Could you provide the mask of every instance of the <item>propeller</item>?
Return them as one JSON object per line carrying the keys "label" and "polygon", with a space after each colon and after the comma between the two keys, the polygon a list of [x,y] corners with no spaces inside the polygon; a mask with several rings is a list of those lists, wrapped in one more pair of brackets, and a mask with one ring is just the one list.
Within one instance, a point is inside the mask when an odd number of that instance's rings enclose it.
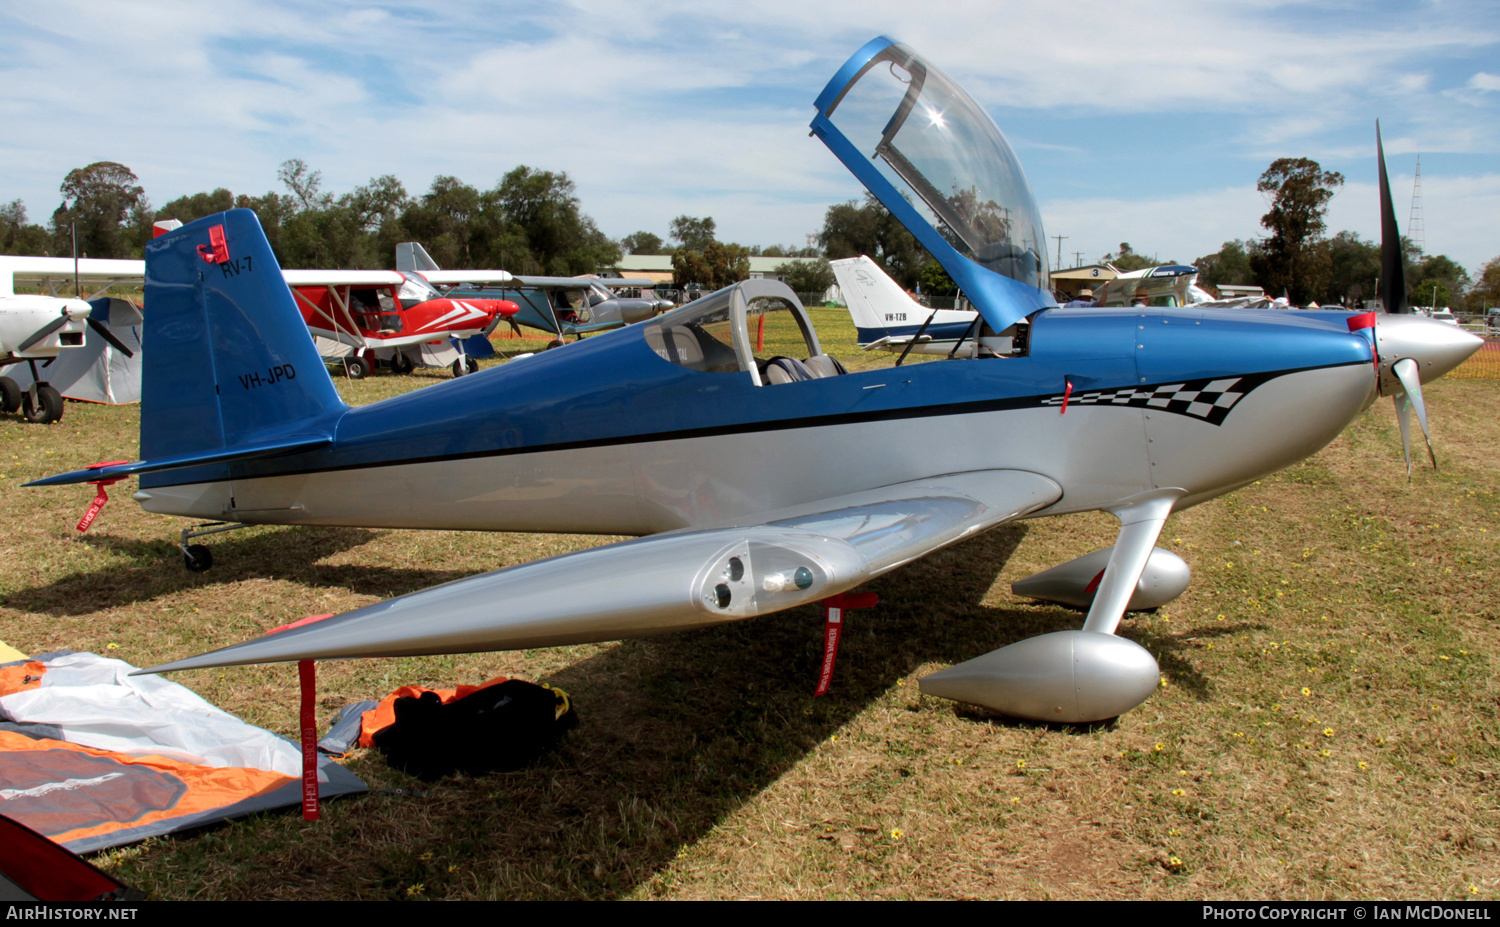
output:
{"label": "propeller", "polygon": [[23,354],[33,346],[63,327],[70,320],[65,311],[62,316],[36,332],[23,342],[16,350],[15,354]]}
{"label": "propeller", "polygon": [[1407,304],[1403,255],[1399,230],[1394,215],[1379,126],[1377,121],[1377,154],[1381,200],[1381,297],[1386,314],[1378,318],[1373,331],[1376,345],[1378,390],[1394,400],[1409,480],[1412,472],[1410,429],[1410,414],[1414,410],[1434,468],[1438,469],[1422,392],[1423,374],[1430,383],[1456,367],[1483,345],[1483,340],[1452,325],[1447,325],[1416,315]]}
{"label": "propeller", "polygon": [[89,327],[112,346],[129,358],[133,357],[133,351],[122,341],[102,322],[90,316],[86,319]]}
{"label": "propeller", "polygon": [[1418,369],[1418,362],[1411,358],[1404,358],[1393,364],[1393,372],[1401,384],[1402,390],[1393,396],[1403,444],[1403,448],[1409,480],[1412,470],[1409,431],[1409,413],[1414,410],[1421,428],[1434,469],[1438,468],[1430,436]]}

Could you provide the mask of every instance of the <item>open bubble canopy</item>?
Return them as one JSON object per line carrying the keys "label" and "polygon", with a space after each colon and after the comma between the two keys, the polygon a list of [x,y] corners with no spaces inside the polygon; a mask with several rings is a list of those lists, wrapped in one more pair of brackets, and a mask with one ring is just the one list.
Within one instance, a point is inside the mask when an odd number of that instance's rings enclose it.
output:
{"label": "open bubble canopy", "polygon": [[999,332],[1036,310],[1057,305],[1050,291],[1045,234],[1038,209],[1018,159],[994,121],[960,86],[908,47],[883,36],[868,42],[845,63],[819,95],[812,130],[865,186],[904,225],[947,271],[994,331]]}

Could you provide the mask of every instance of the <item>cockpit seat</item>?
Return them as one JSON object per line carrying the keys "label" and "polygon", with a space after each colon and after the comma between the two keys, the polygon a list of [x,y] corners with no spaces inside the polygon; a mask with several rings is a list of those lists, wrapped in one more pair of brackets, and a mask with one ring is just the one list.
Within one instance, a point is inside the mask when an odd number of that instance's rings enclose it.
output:
{"label": "cockpit seat", "polygon": [[815,379],[814,375],[802,362],[790,357],[776,356],[765,362],[763,373],[763,380],[768,384],[780,384]]}
{"label": "cockpit seat", "polygon": [[826,354],[810,356],[803,364],[808,371],[816,378],[822,378],[846,374],[847,370],[836,358]]}

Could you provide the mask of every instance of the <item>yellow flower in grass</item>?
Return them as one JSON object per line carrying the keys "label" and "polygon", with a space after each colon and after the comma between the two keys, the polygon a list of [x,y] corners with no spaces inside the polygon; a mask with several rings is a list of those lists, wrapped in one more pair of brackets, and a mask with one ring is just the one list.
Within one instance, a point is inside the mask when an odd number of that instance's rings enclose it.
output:
{"label": "yellow flower in grass", "polygon": [[1175,796],[1184,796],[1186,791],[1181,788],[1173,789],[1171,793]]}
{"label": "yellow flower in grass", "polygon": [[898,841],[902,840],[904,836],[904,831],[899,828],[895,828],[890,831],[890,835],[893,840]]}
{"label": "yellow flower in grass", "polygon": [[1301,694],[1304,696],[1311,696],[1311,689],[1307,687],[1303,687],[1301,690]]}
{"label": "yellow flower in grass", "polygon": [[1336,734],[1333,728],[1329,727],[1324,729],[1322,733],[1326,737],[1331,738]]}
{"label": "yellow flower in grass", "polygon": [[1164,750],[1165,746],[1163,743],[1159,742],[1154,745],[1154,752],[1160,752]]}
{"label": "yellow flower in grass", "polygon": [[1016,763],[1016,767],[1018,770],[1022,770],[1026,769],[1027,765],[1025,759],[1019,759]]}
{"label": "yellow flower in grass", "polygon": [[1361,761],[1357,764],[1359,769],[1363,770],[1368,768],[1368,763],[1365,761]]}

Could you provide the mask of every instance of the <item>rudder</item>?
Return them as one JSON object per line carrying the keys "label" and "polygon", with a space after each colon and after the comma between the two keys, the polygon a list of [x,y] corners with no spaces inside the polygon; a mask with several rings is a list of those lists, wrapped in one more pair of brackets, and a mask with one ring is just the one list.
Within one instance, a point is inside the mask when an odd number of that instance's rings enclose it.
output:
{"label": "rudder", "polygon": [[153,240],[146,248],[145,314],[142,389],[141,455],[149,460],[235,447],[250,441],[280,434],[331,432],[332,420],[345,409],[317,352],[255,214],[246,208],[208,216]]}

